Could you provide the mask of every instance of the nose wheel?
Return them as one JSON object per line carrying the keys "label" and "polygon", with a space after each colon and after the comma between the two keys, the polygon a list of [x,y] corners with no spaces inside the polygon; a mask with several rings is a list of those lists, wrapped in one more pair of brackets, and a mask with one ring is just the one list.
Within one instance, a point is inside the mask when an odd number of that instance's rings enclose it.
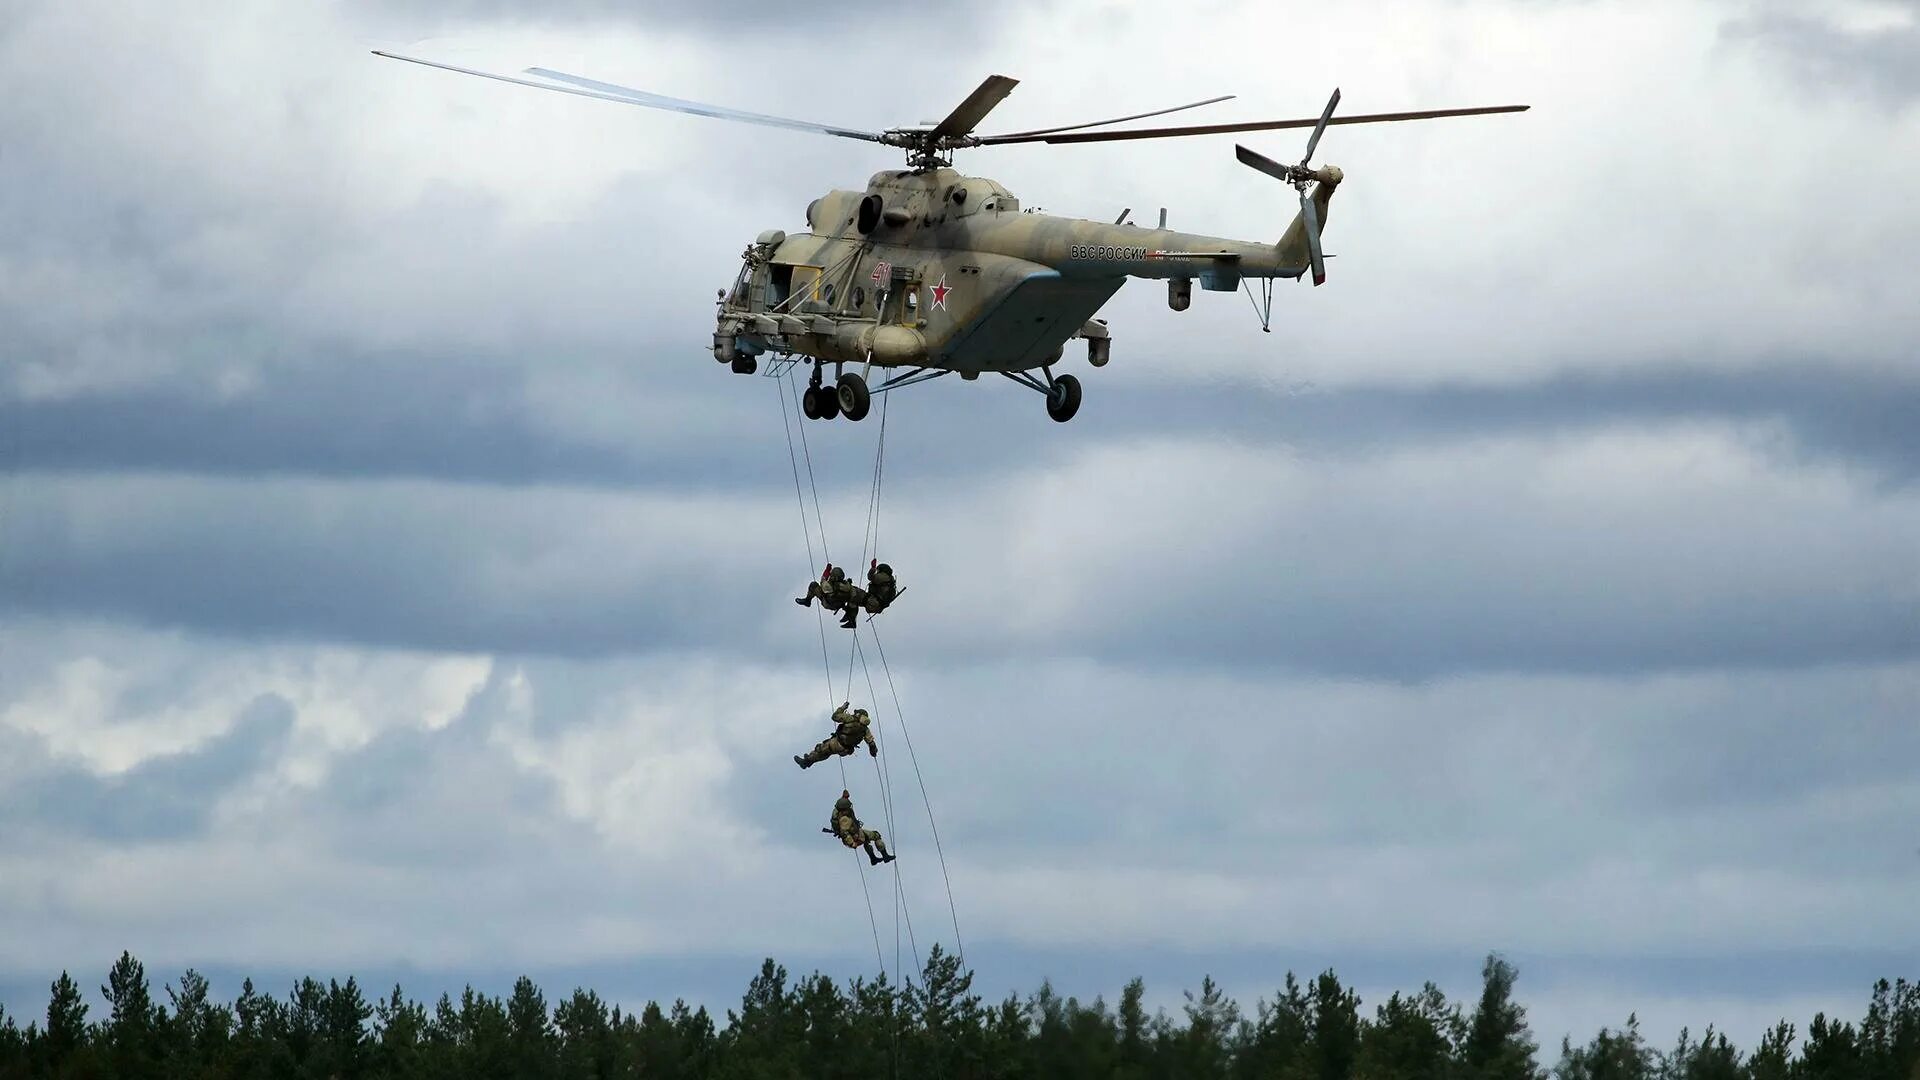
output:
{"label": "nose wheel", "polygon": [[868,415],[871,405],[871,393],[864,379],[858,374],[849,372],[839,375],[833,388],[825,387],[821,365],[816,365],[809,381],[809,386],[802,394],[801,406],[803,414],[810,419],[830,420],[843,415],[850,420],[859,421]]}
{"label": "nose wheel", "polygon": [[802,412],[808,419],[829,420],[836,418],[841,412],[837,393],[819,387],[810,387],[802,393]]}

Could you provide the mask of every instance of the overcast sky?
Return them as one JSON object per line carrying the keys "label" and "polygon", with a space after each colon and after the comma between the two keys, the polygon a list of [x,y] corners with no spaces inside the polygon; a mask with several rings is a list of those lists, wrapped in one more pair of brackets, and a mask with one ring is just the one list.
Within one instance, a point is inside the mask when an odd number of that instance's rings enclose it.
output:
{"label": "overcast sky", "polygon": [[[818,834],[841,774],[792,767],[847,689],[847,637],[833,627],[830,686],[814,617],[787,602],[811,572],[775,380],[735,378],[705,353],[713,297],[756,232],[800,228],[807,201],[897,163],[891,150],[509,87],[371,57],[381,47],[507,72],[538,64],[681,96],[869,129],[938,118],[990,72],[1024,80],[985,128],[1044,127],[1232,92],[1210,120],[1314,114],[1337,84],[1347,112],[1529,102],[1529,114],[1329,131],[1318,157],[1347,171],[1328,221],[1328,286],[1280,285],[1270,336],[1238,297],[1201,292],[1185,314],[1136,282],[1107,307],[1116,345],[1070,425],[1004,379],[933,384],[890,401],[880,548],[909,590],[880,628],[945,852],[961,939],[989,997],[1053,982],[1086,999],[1141,973],[1162,1003],[1211,972],[1248,1004],[1292,970],[1339,969],[1372,1002],[1428,979],[1469,995],[1488,950],[1512,956],[1543,1044],[1639,1015],[1656,1040],[1714,1021],[1748,1047],[1774,1018],[1861,1012],[1872,978],[1920,974],[1920,274],[1910,176],[1920,159],[1920,5],[1909,3],[1037,3],[950,7],[738,5],[477,2],[185,5],[25,2],[0,5],[0,1004],[35,1015],[62,967],[92,986],[123,947],[168,979],[191,963],[221,980],[357,974],[424,994],[531,973],[547,986],[731,1004],[763,955],[845,977],[875,968],[863,875],[892,968],[894,882]],[[963,153],[1031,206],[1110,221],[1123,206],[1202,233],[1275,239],[1291,217],[1291,192],[1233,160],[1231,138]],[[917,949],[955,934],[894,701],[874,670],[893,800],[864,756],[847,763],[862,816],[890,832]],[[806,428],[831,554],[850,563],[861,543],[878,419]],[[1282,131],[1246,141],[1286,161],[1304,139]]]}

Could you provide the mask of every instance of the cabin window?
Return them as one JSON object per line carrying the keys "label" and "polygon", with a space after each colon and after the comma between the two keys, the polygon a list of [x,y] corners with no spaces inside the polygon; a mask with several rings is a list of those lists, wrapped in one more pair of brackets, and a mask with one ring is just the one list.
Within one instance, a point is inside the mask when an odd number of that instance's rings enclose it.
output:
{"label": "cabin window", "polygon": [[855,286],[852,296],[852,305],[856,310],[864,308],[865,298],[864,288],[860,286]]}
{"label": "cabin window", "polygon": [[793,269],[791,265],[772,265],[768,283],[767,302],[769,306],[777,306],[785,302],[791,291]]}
{"label": "cabin window", "polygon": [[835,285],[831,281],[825,284],[822,292],[825,302],[830,305],[833,303],[835,295]]}

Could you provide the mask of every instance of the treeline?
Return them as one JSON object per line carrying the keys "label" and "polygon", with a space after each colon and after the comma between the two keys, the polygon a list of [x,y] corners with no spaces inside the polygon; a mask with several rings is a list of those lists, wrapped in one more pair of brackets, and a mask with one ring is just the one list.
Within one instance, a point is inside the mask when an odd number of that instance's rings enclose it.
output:
{"label": "treeline", "polygon": [[53,983],[45,1017],[22,1026],[0,1010],[0,1078],[187,1078],[217,1080],[412,1078],[531,1080],[944,1077],[1111,1078],[1275,1078],[1285,1080],[1920,1080],[1920,992],[1906,981],[1877,983],[1859,1024],[1815,1016],[1803,1035],[1784,1020],[1747,1054],[1710,1027],[1697,1039],[1683,1031],[1676,1046],[1661,1051],[1646,1045],[1633,1018],[1579,1046],[1563,1041],[1556,1064],[1545,1071],[1514,990],[1515,969],[1490,956],[1477,1002],[1452,1003],[1431,983],[1411,995],[1394,994],[1369,1013],[1330,970],[1303,984],[1289,974],[1276,994],[1245,1013],[1208,978],[1175,1015],[1144,1010],[1142,981],[1127,983],[1115,1006],[1060,997],[1044,982],[1035,994],[988,1004],[972,992],[972,973],[936,948],[918,978],[897,989],[883,976],[842,986],[819,974],[794,981],[769,959],[724,1022],[683,1002],[626,1012],[582,988],[554,1005],[524,976],[505,999],[468,990],[428,1006],[406,997],[400,987],[370,1000],[355,981],[301,979],[283,999],[259,992],[249,980],[231,1004],[211,1000],[208,981],[189,969],[156,1000],[141,962],[124,953],[101,988],[107,1015],[93,1020],[79,985],[65,974]]}

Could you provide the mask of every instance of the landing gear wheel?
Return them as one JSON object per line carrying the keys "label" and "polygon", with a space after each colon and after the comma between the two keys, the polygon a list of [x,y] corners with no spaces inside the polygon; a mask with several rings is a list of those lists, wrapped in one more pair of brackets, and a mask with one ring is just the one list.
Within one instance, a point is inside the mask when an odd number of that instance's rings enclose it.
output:
{"label": "landing gear wheel", "polygon": [[838,417],[841,412],[840,403],[835,391],[822,388],[810,392],[815,394],[820,419],[827,420],[832,420]]}
{"label": "landing gear wheel", "polygon": [[742,356],[731,361],[731,369],[734,373],[750,375],[755,373],[757,369],[757,360],[751,356]]}
{"label": "landing gear wheel", "polygon": [[810,387],[803,392],[801,405],[804,416],[809,419],[821,419],[822,415],[820,399],[821,394],[818,388]]}
{"label": "landing gear wheel", "polygon": [[1066,422],[1076,414],[1082,400],[1082,390],[1078,379],[1070,374],[1064,374],[1055,379],[1048,391],[1046,397],[1047,412],[1051,419],[1057,422]]}
{"label": "landing gear wheel", "polygon": [[841,375],[837,382],[837,402],[841,410],[849,420],[858,421],[862,419],[868,414],[871,402],[870,393],[864,381],[859,375],[850,372]]}

